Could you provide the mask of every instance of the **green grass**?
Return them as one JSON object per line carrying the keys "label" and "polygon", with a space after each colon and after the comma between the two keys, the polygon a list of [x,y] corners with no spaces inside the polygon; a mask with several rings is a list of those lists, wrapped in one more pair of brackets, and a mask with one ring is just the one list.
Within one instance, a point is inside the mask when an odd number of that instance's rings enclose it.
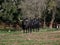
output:
{"label": "green grass", "polygon": [[40,29],[40,31],[38,32],[27,33],[23,33],[19,31],[13,31],[9,32],[5,31],[0,31],[0,45],[60,45],[60,33],[57,29],[57,32],[54,28],[52,32],[52,30],[44,29]]}

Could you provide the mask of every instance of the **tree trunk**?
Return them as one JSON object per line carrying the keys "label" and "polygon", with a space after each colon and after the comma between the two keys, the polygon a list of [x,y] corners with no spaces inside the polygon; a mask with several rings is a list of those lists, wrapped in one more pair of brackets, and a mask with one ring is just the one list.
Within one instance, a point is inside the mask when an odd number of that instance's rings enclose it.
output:
{"label": "tree trunk", "polygon": [[53,24],[54,20],[53,18],[50,23],[50,24],[49,28],[52,29],[53,28]]}
{"label": "tree trunk", "polygon": [[55,19],[55,11],[53,11],[52,17],[49,28],[52,29],[53,28],[53,24]]}
{"label": "tree trunk", "polygon": [[44,23],[43,28],[46,28],[46,24],[45,17],[44,18]]}

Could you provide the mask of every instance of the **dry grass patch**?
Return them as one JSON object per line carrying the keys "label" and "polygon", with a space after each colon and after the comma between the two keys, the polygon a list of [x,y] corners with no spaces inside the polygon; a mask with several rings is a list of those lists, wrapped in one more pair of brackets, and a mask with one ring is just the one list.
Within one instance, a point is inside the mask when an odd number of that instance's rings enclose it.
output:
{"label": "dry grass patch", "polygon": [[38,32],[26,33],[18,32],[14,32],[8,33],[10,32],[5,33],[7,32],[3,33],[1,31],[0,36],[0,45],[60,45],[60,32],[58,31],[52,31],[54,32],[50,31],[52,32]]}

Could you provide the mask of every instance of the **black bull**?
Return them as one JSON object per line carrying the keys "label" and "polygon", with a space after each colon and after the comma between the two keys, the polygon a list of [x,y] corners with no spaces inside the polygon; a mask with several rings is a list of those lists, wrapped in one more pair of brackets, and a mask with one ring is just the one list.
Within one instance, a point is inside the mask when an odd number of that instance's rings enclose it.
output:
{"label": "black bull", "polygon": [[40,20],[38,19],[32,19],[28,20],[30,19],[26,19],[22,21],[22,26],[23,32],[32,32],[32,28],[34,32],[34,29],[36,29],[36,31],[39,31],[40,24]]}

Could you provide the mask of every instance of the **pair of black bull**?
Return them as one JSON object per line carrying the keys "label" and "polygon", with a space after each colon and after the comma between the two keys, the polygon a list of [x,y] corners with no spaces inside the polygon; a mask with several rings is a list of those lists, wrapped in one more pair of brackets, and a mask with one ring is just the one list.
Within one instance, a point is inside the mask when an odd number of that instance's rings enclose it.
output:
{"label": "pair of black bull", "polygon": [[36,31],[39,31],[40,25],[40,20],[38,19],[24,19],[22,22],[22,28],[24,33],[27,32],[25,33],[35,31],[34,29],[36,29]]}

